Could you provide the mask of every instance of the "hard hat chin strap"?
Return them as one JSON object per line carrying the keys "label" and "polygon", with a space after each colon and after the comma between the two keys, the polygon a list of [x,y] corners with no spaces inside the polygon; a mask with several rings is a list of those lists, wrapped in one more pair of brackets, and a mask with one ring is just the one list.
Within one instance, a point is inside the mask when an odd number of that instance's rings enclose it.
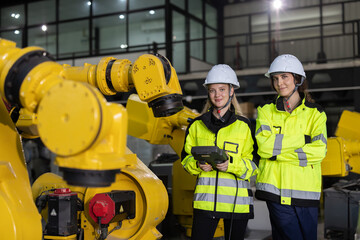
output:
{"label": "hard hat chin strap", "polygon": [[295,87],[294,89],[288,98],[285,98],[284,96],[286,106],[288,110],[292,110],[289,103],[289,100],[296,91],[297,91],[298,87],[302,85],[304,81],[304,77],[302,76],[301,75],[301,79],[300,83],[296,83],[295,76],[295,74],[292,75],[294,75],[294,79]]}
{"label": "hard hat chin strap", "polygon": [[226,122],[225,121],[224,117],[223,119],[220,113],[222,109],[223,109],[229,105],[230,104],[235,93],[235,91],[232,96],[231,94],[231,90],[233,87],[230,83],[229,85],[229,98],[227,102],[223,107],[217,108],[214,106],[213,106],[216,110],[218,114],[219,118],[222,122]]}

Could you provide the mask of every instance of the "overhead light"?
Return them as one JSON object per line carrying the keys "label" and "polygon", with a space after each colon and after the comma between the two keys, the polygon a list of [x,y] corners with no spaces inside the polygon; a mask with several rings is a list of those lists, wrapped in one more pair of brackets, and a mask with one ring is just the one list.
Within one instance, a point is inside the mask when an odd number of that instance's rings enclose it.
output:
{"label": "overhead light", "polygon": [[17,19],[21,16],[20,15],[19,13],[12,13],[11,16],[12,17],[16,19]]}
{"label": "overhead light", "polygon": [[87,4],[89,7],[91,5],[91,1],[88,1]]}
{"label": "overhead light", "polygon": [[274,9],[278,10],[281,9],[282,5],[282,1],[280,0],[274,0],[272,4]]}
{"label": "overhead light", "polygon": [[151,15],[155,14],[155,11],[154,10],[150,10],[149,12]]}
{"label": "overhead light", "polygon": [[15,34],[17,35],[21,33],[20,32],[19,30],[15,30],[14,33]]}
{"label": "overhead light", "polygon": [[121,48],[123,49],[128,47],[128,45],[126,44],[121,44],[120,47]]}
{"label": "overhead light", "polygon": [[124,19],[125,17],[122,13],[120,16],[119,14],[119,19]]}
{"label": "overhead light", "polygon": [[46,32],[47,30],[47,26],[46,25],[42,25],[41,30],[42,28],[42,31]]}

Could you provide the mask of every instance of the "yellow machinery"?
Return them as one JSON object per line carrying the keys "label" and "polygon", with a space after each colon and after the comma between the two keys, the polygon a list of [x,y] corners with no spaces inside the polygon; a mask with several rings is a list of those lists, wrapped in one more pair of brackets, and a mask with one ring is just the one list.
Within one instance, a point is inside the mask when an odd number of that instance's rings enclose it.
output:
{"label": "yellow machinery", "polygon": [[[358,218],[360,194],[359,193],[359,179],[351,179],[356,175],[354,174],[345,181],[339,181],[331,186],[323,190],[324,237],[328,239],[353,239],[356,232],[356,227],[359,223],[360,219]],[[356,112],[344,111],[341,116],[335,133],[335,137],[331,137],[327,139],[327,154],[325,158],[322,162],[322,175],[330,177],[346,177],[351,172],[358,174],[360,173],[360,130],[357,126],[360,120],[360,113]]]}
{"label": "yellow machinery", "polygon": [[[0,104],[2,157],[0,161],[1,187],[0,208],[2,212],[1,227],[2,238],[8,240],[19,239],[67,239],[158,239],[162,236],[155,227],[165,218],[168,206],[168,197],[164,184],[125,146],[128,126],[128,112],[122,105],[108,103],[102,94],[110,95],[136,87],[140,102],[144,101],[151,109],[155,117],[161,117],[178,125],[187,124],[184,116],[194,116],[189,111],[183,110],[181,89],[175,71],[165,57],[146,54],[141,56],[132,64],[127,60],[120,60],[112,58],[103,58],[98,65],[86,64],[82,67],[63,66],[54,62],[43,49],[37,47],[17,48],[14,42],[0,39],[0,95],[7,103],[20,108],[20,117],[16,124],[22,135],[33,136],[38,135],[44,143],[56,156],[56,163],[63,174],[63,178],[50,173],[40,176],[33,185],[31,192],[19,136],[3,103]],[[47,224],[42,226],[41,215]],[[165,139],[170,135],[162,134]]]}
{"label": "yellow machinery", "polygon": [[360,129],[353,126],[357,126],[360,121],[360,113],[352,112],[345,110],[342,114],[340,119],[338,125],[335,135],[337,137],[331,137],[327,139],[327,154],[325,158],[322,162],[322,175],[324,176],[343,177],[348,175],[349,171],[360,174]]}

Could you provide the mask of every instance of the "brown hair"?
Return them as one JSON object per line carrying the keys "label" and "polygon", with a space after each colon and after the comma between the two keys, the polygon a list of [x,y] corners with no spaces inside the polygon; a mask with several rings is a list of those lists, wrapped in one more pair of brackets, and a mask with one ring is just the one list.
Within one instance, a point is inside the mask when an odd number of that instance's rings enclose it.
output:
{"label": "brown hair", "polygon": [[[298,92],[300,93],[304,93],[307,101],[313,103],[316,101],[311,97],[311,95],[308,91],[308,83],[306,78],[304,78],[303,84],[298,87]],[[298,85],[301,81],[302,76],[298,75],[299,74],[294,74],[295,81]]]}

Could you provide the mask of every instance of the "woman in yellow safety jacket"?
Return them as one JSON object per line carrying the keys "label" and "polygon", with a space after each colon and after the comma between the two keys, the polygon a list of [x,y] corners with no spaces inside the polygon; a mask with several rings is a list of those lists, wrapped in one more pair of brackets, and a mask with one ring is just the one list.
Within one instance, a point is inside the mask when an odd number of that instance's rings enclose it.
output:
{"label": "woman in yellow safety jacket", "polygon": [[[182,153],[182,165],[187,172],[197,177],[193,206],[192,240],[212,240],[220,218],[224,218],[225,234],[226,239],[244,239],[248,219],[253,218],[253,196],[250,186],[250,177],[257,174],[257,166],[252,162],[253,142],[248,119],[239,115],[240,111],[239,105],[234,94],[234,88],[240,88],[236,74],[228,65],[220,64],[214,66],[209,72],[204,84],[208,92],[208,103],[204,109],[204,113],[193,121],[187,128],[184,147]],[[191,151],[193,146],[216,146],[226,151],[228,159],[222,163],[218,163],[215,168],[208,164],[203,164],[193,157]]]}
{"label": "woman in yellow safety jacket", "polygon": [[295,56],[286,54],[279,56],[274,60],[265,76],[271,79],[272,86],[279,93],[274,101],[258,107],[258,116],[256,122],[256,130],[255,135],[258,146],[258,152],[260,159],[256,187],[256,198],[267,202],[272,228],[273,239],[317,239],[317,229],[318,207],[321,193],[321,162],[326,154],[327,144],[326,115],[322,108],[312,100],[307,92],[306,77],[302,64]]}

